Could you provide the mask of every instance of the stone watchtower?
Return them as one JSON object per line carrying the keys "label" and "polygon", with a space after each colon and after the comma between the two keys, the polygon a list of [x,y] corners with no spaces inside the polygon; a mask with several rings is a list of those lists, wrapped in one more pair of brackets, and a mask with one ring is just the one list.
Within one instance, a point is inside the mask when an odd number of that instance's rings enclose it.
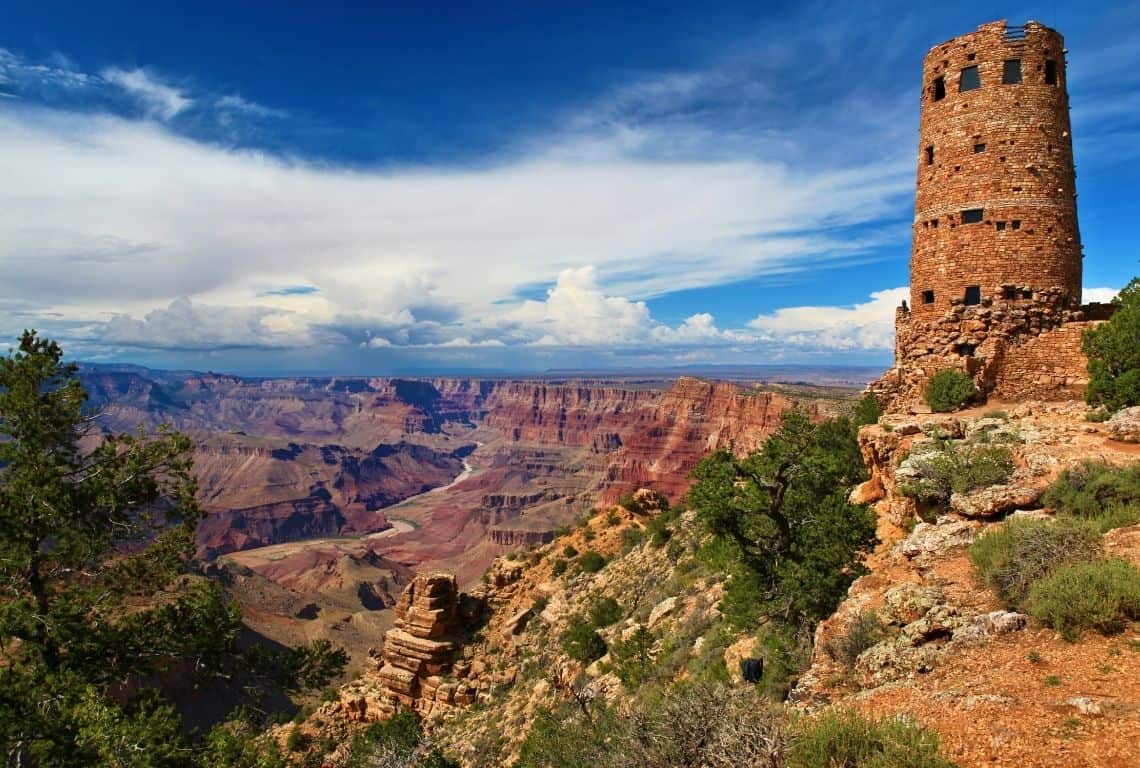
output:
{"label": "stone watchtower", "polygon": [[[958,368],[973,375],[982,393],[1009,397],[1071,397],[1086,383],[1077,325],[1105,310],[1081,306],[1082,255],[1076,209],[1076,195],[1063,36],[1035,21],[1013,27],[1000,20],[936,46],[924,58],[915,213],[910,270],[910,303],[896,312],[896,366],[871,387],[888,405],[898,407],[919,402],[926,379],[942,368]],[[1069,360],[1049,360],[1060,354]]]}

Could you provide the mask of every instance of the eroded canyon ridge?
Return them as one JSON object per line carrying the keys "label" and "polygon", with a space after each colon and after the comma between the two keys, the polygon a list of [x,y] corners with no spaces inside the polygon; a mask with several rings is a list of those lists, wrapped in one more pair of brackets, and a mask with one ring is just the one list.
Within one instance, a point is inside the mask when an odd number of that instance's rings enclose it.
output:
{"label": "eroded canyon ridge", "polygon": [[498,554],[551,540],[555,531],[630,490],[649,486],[677,501],[688,485],[690,470],[709,450],[730,445],[743,452],[755,449],[779,424],[780,415],[797,401],[817,417],[833,415],[854,389],[789,386],[762,387],[687,378],[484,380],[469,379],[317,378],[250,379],[214,374],[167,372],[120,366],[86,368],[82,375],[106,430],[121,431],[168,422],[193,437],[200,500],[208,515],[199,528],[199,555],[244,604],[247,619],[262,632],[288,644],[330,635],[354,652],[367,647],[392,619],[388,608],[415,572],[441,568],[456,573],[462,585],[476,581]]}

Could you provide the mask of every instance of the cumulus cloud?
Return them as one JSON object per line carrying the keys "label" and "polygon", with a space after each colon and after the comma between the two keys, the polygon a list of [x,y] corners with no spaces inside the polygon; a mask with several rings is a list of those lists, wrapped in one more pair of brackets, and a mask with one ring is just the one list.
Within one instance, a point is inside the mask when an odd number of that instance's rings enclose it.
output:
{"label": "cumulus cloud", "polygon": [[1119,289],[1104,287],[1084,287],[1082,291],[1082,301],[1085,303],[1110,303],[1119,293]]}
{"label": "cumulus cloud", "polygon": [[834,350],[855,350],[892,349],[894,344],[894,311],[909,294],[909,288],[905,286],[872,292],[868,301],[848,306],[806,306],[783,308],[772,313],[759,315],[749,323],[750,327],[762,333],[765,338],[795,345]]}
{"label": "cumulus cloud", "polygon": [[101,73],[101,77],[108,82],[117,85],[140,100],[148,114],[165,120],[169,120],[192,105],[194,101],[178,89],[162,82],[153,75],[142,69],[125,70],[118,68],[106,68]]}
{"label": "cumulus cloud", "polygon": [[95,332],[100,340],[114,344],[163,349],[205,350],[248,347],[261,348],[281,348],[307,345],[313,341],[308,329],[285,312],[266,307],[231,307],[195,305],[187,298],[178,298],[165,307],[148,312],[141,320],[125,315],[115,315]]}

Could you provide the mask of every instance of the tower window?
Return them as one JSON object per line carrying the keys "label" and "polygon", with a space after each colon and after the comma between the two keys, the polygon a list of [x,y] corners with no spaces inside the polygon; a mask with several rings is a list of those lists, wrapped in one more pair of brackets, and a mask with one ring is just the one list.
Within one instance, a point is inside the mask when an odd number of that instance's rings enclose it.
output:
{"label": "tower window", "polygon": [[946,95],[945,79],[942,75],[933,81],[932,88],[932,100],[937,101],[944,99]]}
{"label": "tower window", "polygon": [[1049,85],[1057,85],[1057,68],[1056,61],[1052,60],[1046,60],[1045,65],[1045,83]]}
{"label": "tower window", "polygon": [[1011,225],[1013,230],[1019,230],[1021,226],[1021,221],[1019,220],[1012,220]]}
{"label": "tower window", "polygon": [[977,65],[961,69],[959,85],[959,91],[964,92],[980,88],[981,82]]}
{"label": "tower window", "polygon": [[922,300],[924,304],[933,304],[935,300],[935,292],[932,290],[924,290],[922,293]]}
{"label": "tower window", "polygon": [[995,226],[997,231],[1004,231],[1006,228],[1006,221],[998,221]]}
{"label": "tower window", "polygon": [[1022,81],[1021,59],[1004,60],[1003,71],[1003,75],[1002,84],[1020,84]]}
{"label": "tower window", "polygon": [[981,223],[984,218],[984,209],[969,209],[961,211],[961,223],[966,224]]}
{"label": "tower window", "polygon": [[1003,290],[1003,298],[1007,300],[1014,300],[1017,298],[1018,292],[1016,288],[1012,286],[1006,286]]}
{"label": "tower window", "polygon": [[1033,295],[1033,291],[1028,289],[1022,291],[1022,299],[1032,299]]}
{"label": "tower window", "polygon": [[981,303],[981,297],[980,286],[968,286],[965,290],[964,304],[969,305],[977,305]]}
{"label": "tower window", "polygon": [[967,343],[956,344],[956,350],[959,355],[966,357],[973,357],[976,350],[976,345]]}
{"label": "tower window", "polygon": [[974,153],[981,153],[985,152],[986,148],[986,143],[976,143],[973,147]]}
{"label": "tower window", "polygon": [[926,165],[932,165],[934,162],[934,145],[926,146],[925,153]]}

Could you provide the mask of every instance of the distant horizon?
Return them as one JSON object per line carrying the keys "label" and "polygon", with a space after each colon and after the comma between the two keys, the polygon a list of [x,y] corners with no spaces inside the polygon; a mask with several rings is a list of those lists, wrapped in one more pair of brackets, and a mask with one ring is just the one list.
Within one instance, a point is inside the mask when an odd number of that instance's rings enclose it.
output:
{"label": "distant horizon", "polygon": [[[262,374],[191,368],[169,369],[131,363],[73,360],[84,371],[109,370],[123,372],[141,371],[169,375],[212,375],[254,380],[291,379],[311,379],[326,380],[384,378],[440,379],[537,380],[606,380],[643,379],[665,381],[688,376],[726,381],[774,384],[821,383],[812,379],[811,374],[836,374],[828,378],[836,386],[855,385],[872,381],[886,369],[882,366],[845,364],[796,364],[748,365],[716,364],[647,368],[514,370],[467,369],[407,370],[393,372],[351,374],[332,372],[281,372]],[[793,376],[798,373],[808,375],[805,379],[787,380],[779,375]]]}

